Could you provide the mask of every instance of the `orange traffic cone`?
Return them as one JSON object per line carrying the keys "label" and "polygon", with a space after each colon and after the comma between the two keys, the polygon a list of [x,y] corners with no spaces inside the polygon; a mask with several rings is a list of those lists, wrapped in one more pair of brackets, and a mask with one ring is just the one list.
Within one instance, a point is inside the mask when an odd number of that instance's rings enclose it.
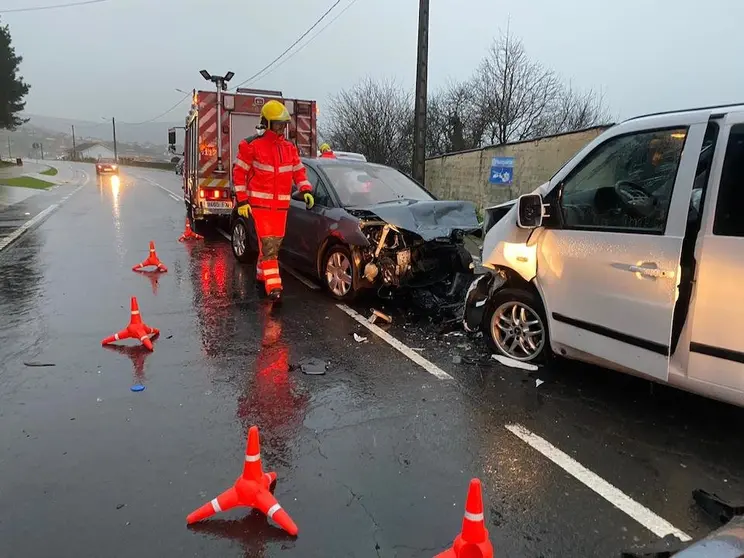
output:
{"label": "orange traffic cone", "polygon": [[252,426],[249,430],[245,459],[242,473],[233,486],[209,502],[205,504],[187,516],[187,524],[192,524],[208,518],[221,511],[227,511],[238,506],[250,507],[259,510],[273,520],[284,530],[292,536],[297,536],[298,528],[295,523],[270,492],[270,488],[276,480],[277,476],[274,472],[264,473],[262,468],[259,439],[259,431],[257,426]]}
{"label": "orange traffic cone", "polygon": [[115,334],[102,340],[102,345],[107,345],[119,340],[128,339],[137,339],[150,351],[154,350],[151,339],[159,335],[159,330],[148,326],[142,322],[136,297],[131,297],[131,313],[130,322],[126,328]]}
{"label": "orange traffic cone", "polygon": [[434,558],[493,558],[494,554],[493,546],[488,538],[488,532],[485,526],[481,486],[480,479],[471,479],[465,507],[465,511],[461,533],[455,538],[453,547],[439,554]]}
{"label": "orange traffic cone", "polygon": [[188,217],[185,222],[185,228],[184,232],[179,239],[179,242],[185,242],[183,241],[188,240],[195,239],[193,240],[203,239],[204,237],[194,232],[191,228],[190,222],[189,222]]}
{"label": "orange traffic cone", "polygon": [[149,257],[139,264],[133,266],[132,271],[139,271],[144,269],[144,268],[152,266],[156,267],[157,271],[162,272],[167,272],[167,268],[159,259],[156,253],[154,241],[150,241],[149,246]]}

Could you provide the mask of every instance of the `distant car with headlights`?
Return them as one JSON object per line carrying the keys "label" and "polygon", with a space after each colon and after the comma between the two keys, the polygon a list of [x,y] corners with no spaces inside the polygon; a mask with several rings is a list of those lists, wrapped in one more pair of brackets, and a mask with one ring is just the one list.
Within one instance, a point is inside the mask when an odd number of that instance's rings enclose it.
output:
{"label": "distant car with headlights", "polygon": [[[319,279],[335,299],[347,300],[366,289],[386,290],[436,286],[443,288],[452,283],[457,273],[473,274],[472,257],[464,245],[464,235],[481,230],[474,204],[463,201],[438,200],[412,178],[390,167],[352,159],[336,159],[304,158],[303,162],[313,189],[315,204],[309,211],[303,202],[292,199],[288,214],[286,232],[282,248],[282,258],[287,258],[299,269]],[[232,222],[232,246],[235,257],[243,263],[254,260],[256,242],[251,221],[240,217],[234,211]]]}
{"label": "distant car with headlights", "polygon": [[119,174],[118,163],[113,159],[106,159],[102,158],[97,161],[96,166],[96,175],[109,174]]}

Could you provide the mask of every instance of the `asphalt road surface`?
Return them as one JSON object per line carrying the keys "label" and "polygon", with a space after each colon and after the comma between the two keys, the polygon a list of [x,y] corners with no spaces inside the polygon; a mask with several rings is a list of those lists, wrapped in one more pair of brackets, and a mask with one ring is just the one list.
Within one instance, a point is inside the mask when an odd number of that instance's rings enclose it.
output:
{"label": "asphalt road surface", "polygon": [[[123,168],[118,187],[108,176],[98,180],[91,165],[71,165],[72,182],[24,201],[1,238],[15,235],[0,254],[0,556],[47,557],[115,556],[316,557],[431,557],[448,546],[459,531],[469,478],[482,479],[489,532],[498,557],[618,556],[621,551],[671,533],[698,538],[718,525],[693,507],[690,491],[700,487],[736,501],[744,498],[742,410],[598,369],[568,363],[531,373],[489,363],[480,339],[441,333],[428,319],[408,320],[397,310],[387,334],[369,330],[354,319],[378,303],[368,300],[350,308],[337,306],[328,296],[285,273],[285,303],[274,313],[254,288],[252,266],[239,266],[219,234],[202,242],[178,243],[185,219],[179,180],[173,173]],[[279,474],[275,495],[300,528],[299,538],[288,537],[262,517],[239,508],[187,529],[184,517],[231,485],[241,471],[247,430],[252,424],[260,427],[264,467]],[[100,341],[128,323],[130,296],[137,296],[144,321],[162,331],[152,354],[137,347],[101,348]],[[158,276],[133,273],[130,267],[144,259],[151,239],[169,272]],[[325,376],[305,375],[295,367],[308,356],[331,362]]]}

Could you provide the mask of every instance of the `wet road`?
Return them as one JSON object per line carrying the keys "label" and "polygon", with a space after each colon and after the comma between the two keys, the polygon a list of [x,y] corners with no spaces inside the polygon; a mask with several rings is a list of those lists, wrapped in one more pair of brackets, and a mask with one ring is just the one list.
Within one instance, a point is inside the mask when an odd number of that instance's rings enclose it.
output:
{"label": "wet road", "polygon": [[[459,529],[468,480],[475,475],[484,482],[488,527],[498,556],[615,556],[633,544],[655,541],[664,522],[696,538],[716,526],[694,509],[689,492],[698,486],[736,500],[744,497],[744,455],[739,427],[744,414],[737,409],[590,367],[565,365],[531,374],[499,366],[453,363],[453,355],[478,358],[480,341],[456,335],[438,335],[434,324],[394,322],[388,333],[427,359],[429,371],[357,323],[326,297],[285,274],[286,300],[281,311],[272,313],[253,287],[253,268],[236,264],[224,239],[180,245],[184,214],[178,179],[173,173],[124,168],[118,187],[108,178],[96,180],[93,166],[74,165],[79,185],[69,184],[64,204],[0,254],[0,499],[0,556],[165,556],[430,557],[449,545]],[[231,485],[241,469],[247,429],[255,423],[261,430],[264,467],[279,474],[276,496],[301,529],[296,541],[245,510],[235,510],[189,530],[184,516]],[[104,349],[99,340],[127,325],[130,295],[138,298],[144,321],[162,331],[152,354],[136,348]],[[581,482],[558,465],[560,454],[539,449],[541,438],[656,515],[635,520],[633,507],[621,509],[598,493],[597,479]],[[159,277],[135,274],[130,267],[144,259],[150,239],[170,271]],[[325,358],[331,363],[326,376],[306,376],[294,367],[305,357]],[[453,378],[444,380],[430,373],[435,367]],[[138,382],[147,388],[138,394],[129,389]],[[356,343],[353,332],[367,336],[367,342]],[[369,302],[354,307],[367,316]]]}

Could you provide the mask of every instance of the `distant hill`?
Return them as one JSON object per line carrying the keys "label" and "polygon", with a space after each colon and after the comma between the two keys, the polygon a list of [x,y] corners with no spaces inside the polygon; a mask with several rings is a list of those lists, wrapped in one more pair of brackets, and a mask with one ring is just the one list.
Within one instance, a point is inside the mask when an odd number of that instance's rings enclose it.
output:
{"label": "distant hill", "polygon": [[[47,131],[71,135],[71,127],[75,125],[75,132],[76,138],[85,139],[110,141],[112,137],[112,129],[111,122],[102,120],[98,122],[77,120],[28,114],[23,117],[31,119],[24,127],[31,127]],[[150,144],[156,146],[165,146],[167,142],[167,132],[170,127],[183,126],[183,121],[173,122],[156,122],[139,125],[117,122],[116,127],[117,141],[128,143]]]}

